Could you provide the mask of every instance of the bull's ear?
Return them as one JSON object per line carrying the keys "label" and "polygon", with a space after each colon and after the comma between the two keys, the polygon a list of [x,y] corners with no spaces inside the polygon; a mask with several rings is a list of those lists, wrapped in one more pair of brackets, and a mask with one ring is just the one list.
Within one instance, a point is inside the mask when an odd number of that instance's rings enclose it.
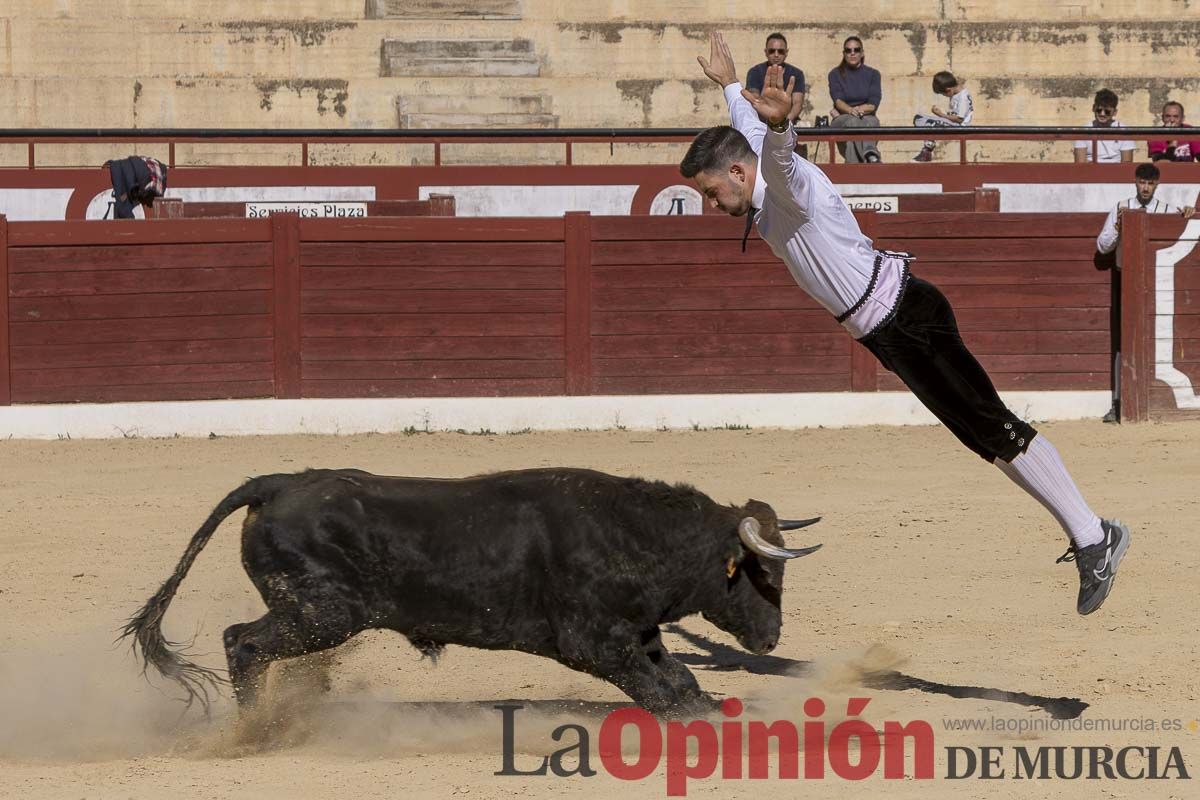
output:
{"label": "bull's ear", "polygon": [[732,579],[737,571],[737,560],[735,556],[730,556],[726,565],[726,574],[728,579]]}
{"label": "bull's ear", "polygon": [[776,514],[774,510],[768,503],[754,499],[749,499],[743,508],[748,515],[756,517],[763,521],[776,518]]}

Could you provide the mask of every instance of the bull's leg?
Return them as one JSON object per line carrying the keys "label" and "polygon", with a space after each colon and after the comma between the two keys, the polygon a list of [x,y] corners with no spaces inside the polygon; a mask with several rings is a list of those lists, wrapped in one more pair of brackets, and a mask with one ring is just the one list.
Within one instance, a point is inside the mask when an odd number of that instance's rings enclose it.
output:
{"label": "bull's leg", "polygon": [[648,639],[643,648],[648,659],[677,690],[689,705],[698,707],[713,704],[712,697],[701,689],[693,673],[681,662],[666,650],[658,628],[643,635]]}
{"label": "bull's leg", "polygon": [[245,710],[255,707],[266,671],[273,661],[297,657],[325,650],[342,644],[358,631],[347,626],[324,624],[319,625],[305,624],[300,620],[283,618],[273,612],[269,612],[261,618],[249,623],[234,624],[225,630],[224,639],[230,678],[239,708]]}
{"label": "bull's leg", "polygon": [[[604,626],[604,635],[597,635],[600,629],[598,625],[568,627],[572,635],[559,637],[560,660],[569,666],[586,672],[614,684],[639,705],[654,714],[668,716],[677,715],[693,709],[696,699],[688,690],[674,670],[664,672],[652,661],[645,648],[646,638],[629,626],[619,623]],[[699,688],[692,677],[691,684],[698,692]]]}

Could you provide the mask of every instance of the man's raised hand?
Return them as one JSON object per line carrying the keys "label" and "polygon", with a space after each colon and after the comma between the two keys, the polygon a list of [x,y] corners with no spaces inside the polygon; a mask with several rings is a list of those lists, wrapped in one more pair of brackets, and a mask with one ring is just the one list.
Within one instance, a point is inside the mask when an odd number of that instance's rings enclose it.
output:
{"label": "man's raised hand", "polygon": [[780,64],[767,67],[763,91],[759,96],[745,89],[742,90],[742,95],[754,108],[757,113],[770,124],[779,125],[785,121],[790,110],[792,97],[795,86],[795,77],[790,77],[785,88],[783,84],[784,69]]}
{"label": "man's raised hand", "polygon": [[710,33],[710,43],[711,47],[710,60],[698,55],[697,60],[703,69],[706,76],[718,84],[723,88],[737,81],[735,66],[730,50],[721,33],[715,31]]}

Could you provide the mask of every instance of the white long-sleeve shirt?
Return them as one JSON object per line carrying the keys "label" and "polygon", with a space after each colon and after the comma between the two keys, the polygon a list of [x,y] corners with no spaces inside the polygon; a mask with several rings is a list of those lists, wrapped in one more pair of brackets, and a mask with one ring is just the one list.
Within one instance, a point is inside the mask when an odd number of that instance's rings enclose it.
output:
{"label": "white long-sleeve shirt", "polygon": [[[1142,206],[1136,195],[1118,203],[1109,213],[1102,229],[1096,240],[1096,248],[1100,253],[1107,254],[1117,249],[1120,239],[1120,235],[1117,224],[1122,209],[1134,209],[1143,208],[1149,213],[1179,213],[1181,209],[1153,197],[1147,205]],[[1117,267],[1121,266],[1120,252],[1117,256]]]}
{"label": "white long-sleeve shirt", "polygon": [[870,239],[863,234],[854,216],[824,172],[794,153],[795,136],[790,127],[783,134],[769,130],[741,94],[741,85],[735,82],[724,88],[733,127],[744,135],[759,158],[752,203],[757,210],[756,223],[760,236],[786,265],[797,284],[838,319],[856,339],[866,335],[893,312],[907,273],[907,260],[897,255],[876,252]]}

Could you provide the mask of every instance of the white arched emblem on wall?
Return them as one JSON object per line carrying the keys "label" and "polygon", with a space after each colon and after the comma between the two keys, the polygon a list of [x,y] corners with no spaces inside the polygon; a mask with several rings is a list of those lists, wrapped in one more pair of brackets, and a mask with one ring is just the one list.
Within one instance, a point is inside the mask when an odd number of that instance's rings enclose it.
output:
{"label": "white arched emblem on wall", "polygon": [[659,192],[654,198],[651,204],[649,213],[653,215],[698,215],[703,213],[703,199],[701,195],[695,188],[685,185],[672,185]]}
{"label": "white arched emblem on wall", "polygon": [[1177,408],[1182,409],[1200,408],[1200,401],[1188,376],[1175,367],[1174,358],[1175,266],[1195,249],[1200,233],[1200,218],[1189,221],[1181,237],[1175,244],[1156,252],[1155,290],[1155,377],[1169,385],[1173,392]]}

